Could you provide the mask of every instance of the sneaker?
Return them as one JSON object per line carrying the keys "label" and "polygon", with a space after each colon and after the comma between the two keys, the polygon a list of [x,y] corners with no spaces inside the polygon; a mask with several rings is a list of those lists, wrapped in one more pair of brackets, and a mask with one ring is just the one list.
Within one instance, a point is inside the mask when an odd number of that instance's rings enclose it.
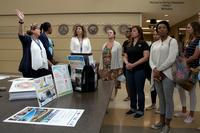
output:
{"label": "sneaker", "polygon": [[152,105],[146,108],[146,110],[149,110],[156,109],[156,105],[153,105],[152,103]]}
{"label": "sneaker", "polygon": [[155,112],[156,114],[160,114],[160,109],[158,107]]}
{"label": "sneaker", "polygon": [[190,116],[187,116],[185,120],[184,121],[185,123],[189,123],[188,124],[193,122],[194,118]]}
{"label": "sneaker", "polygon": [[157,123],[152,125],[151,124],[151,128],[157,130],[162,129],[164,126],[164,124],[160,122]]}
{"label": "sneaker", "polygon": [[134,111],[130,110],[125,113],[128,115],[136,113],[136,111]]}
{"label": "sneaker", "polygon": [[179,118],[188,116],[187,115],[187,113],[179,112],[178,112],[174,114],[174,117],[178,117]]}
{"label": "sneaker", "polygon": [[161,133],[170,133],[170,127],[166,125],[162,128]]}
{"label": "sneaker", "polygon": [[134,116],[134,118],[139,118],[143,116],[145,114],[142,112],[137,112]]}

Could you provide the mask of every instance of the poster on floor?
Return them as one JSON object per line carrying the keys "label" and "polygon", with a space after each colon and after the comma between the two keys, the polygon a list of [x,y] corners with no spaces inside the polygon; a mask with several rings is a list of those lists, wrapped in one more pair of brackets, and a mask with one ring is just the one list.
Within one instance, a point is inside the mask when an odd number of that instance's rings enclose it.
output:
{"label": "poster on floor", "polygon": [[13,115],[5,120],[3,121],[6,122],[17,123],[32,124],[43,125],[60,126],[75,127],[78,121],[82,115],[84,111],[83,109],[71,109],[55,108],[37,107],[25,107],[25,108]]}
{"label": "poster on floor", "polygon": [[71,80],[68,69],[68,65],[66,64],[62,64],[64,65],[54,65],[52,66],[52,70],[54,78],[56,89],[58,98],[59,97],[60,97],[73,92]]}

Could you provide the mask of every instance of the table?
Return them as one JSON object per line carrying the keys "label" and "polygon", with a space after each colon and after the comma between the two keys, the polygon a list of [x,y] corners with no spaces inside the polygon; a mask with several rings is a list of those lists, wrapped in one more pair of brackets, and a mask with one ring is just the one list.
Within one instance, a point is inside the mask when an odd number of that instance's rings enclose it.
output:
{"label": "table", "polygon": [[115,84],[111,81],[101,81],[100,79],[98,89],[94,92],[81,93],[79,92],[74,92],[71,94],[58,98],[47,105],[46,107],[59,108],[68,108],[81,109],[85,109],[84,113],[83,114],[77,123],[78,124],[74,127],[64,127],[56,126],[36,125],[28,124],[8,123],[2,122],[2,121],[21,110],[27,106],[38,106],[37,99],[21,100],[9,101],[9,95],[8,91],[10,87],[11,83],[8,82],[9,78],[8,80],[0,80],[0,86],[4,86],[8,89],[4,92],[0,92],[0,95],[4,96],[0,98],[0,133],[99,133],[108,104],[112,93],[112,89],[114,85]]}

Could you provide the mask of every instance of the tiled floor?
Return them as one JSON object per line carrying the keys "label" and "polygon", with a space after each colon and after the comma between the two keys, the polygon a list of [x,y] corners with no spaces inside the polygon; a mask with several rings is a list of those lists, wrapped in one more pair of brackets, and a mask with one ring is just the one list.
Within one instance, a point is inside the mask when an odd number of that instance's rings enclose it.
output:
{"label": "tiled floor", "polygon": [[[125,89],[125,85],[123,83],[122,85],[122,89],[119,90],[117,95],[114,100],[110,101],[109,107],[108,108],[108,112],[105,116],[103,124],[101,129],[101,133],[127,133],[138,132],[145,133],[155,133],[160,131],[157,131],[153,130],[149,127],[155,122],[158,121],[159,116],[157,113],[156,115],[154,111],[145,111],[145,113],[144,117],[137,119],[133,118],[133,116],[129,116],[125,115],[125,113],[129,108],[129,102],[130,101],[126,102],[122,100],[127,96]],[[197,104],[196,108],[197,112],[195,114],[195,119],[192,124],[186,124],[183,122],[184,118],[173,118],[172,123],[171,122],[172,129],[171,131],[175,133],[179,132],[182,133],[186,133],[188,132],[193,133],[200,132],[200,131],[196,130],[197,127],[200,126],[200,97],[198,97],[200,94],[200,90],[199,86],[196,90],[197,98]],[[150,86],[148,82],[146,82],[145,89],[145,103],[147,107],[151,104],[149,86]],[[181,107],[178,93],[177,89],[175,89],[174,94],[175,111],[179,111]],[[189,101],[187,100],[187,105],[189,108]],[[188,99],[189,98],[187,94],[187,99]]]}

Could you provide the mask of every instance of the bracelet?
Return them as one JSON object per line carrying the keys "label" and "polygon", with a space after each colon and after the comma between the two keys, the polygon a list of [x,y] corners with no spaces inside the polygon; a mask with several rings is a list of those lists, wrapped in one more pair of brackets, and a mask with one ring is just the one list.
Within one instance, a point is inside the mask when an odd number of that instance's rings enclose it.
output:
{"label": "bracelet", "polygon": [[23,21],[19,21],[19,24],[24,24],[24,22]]}

